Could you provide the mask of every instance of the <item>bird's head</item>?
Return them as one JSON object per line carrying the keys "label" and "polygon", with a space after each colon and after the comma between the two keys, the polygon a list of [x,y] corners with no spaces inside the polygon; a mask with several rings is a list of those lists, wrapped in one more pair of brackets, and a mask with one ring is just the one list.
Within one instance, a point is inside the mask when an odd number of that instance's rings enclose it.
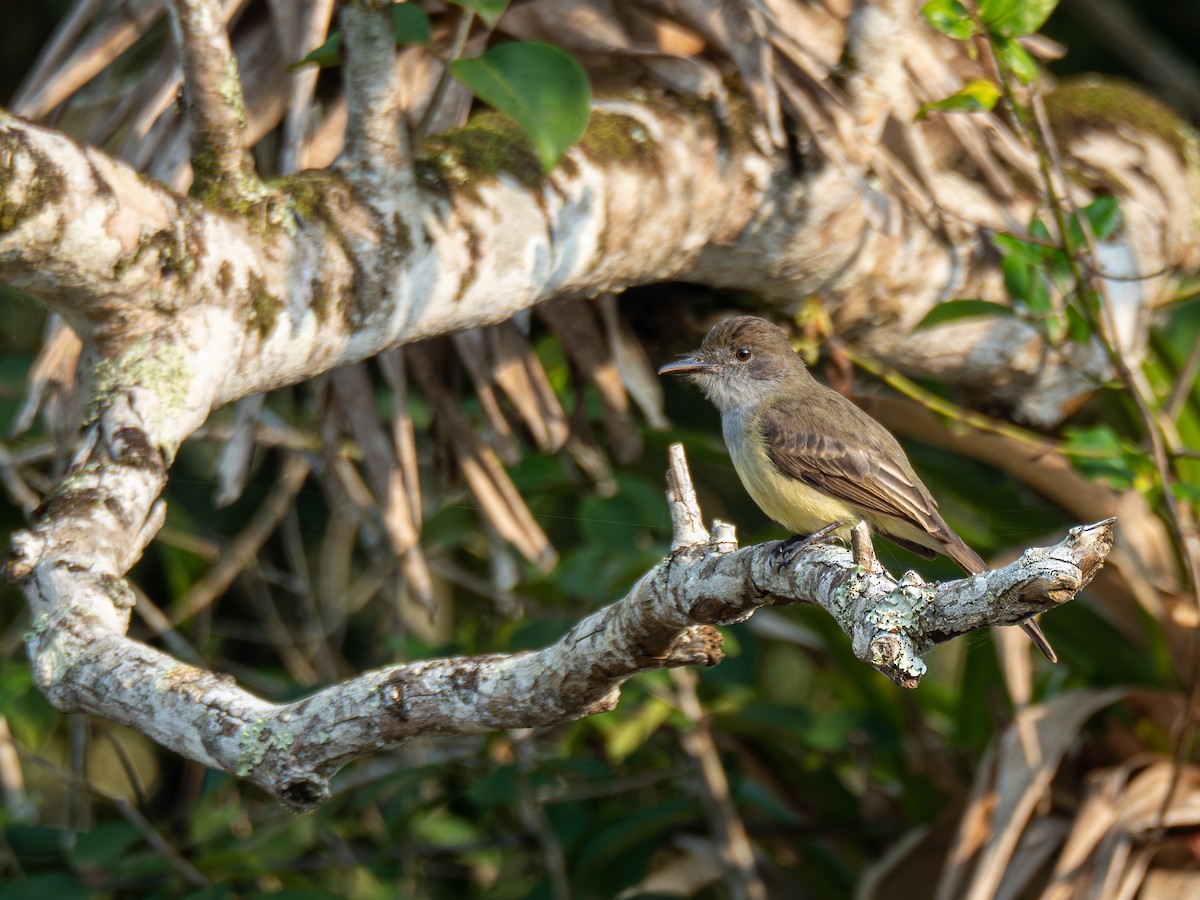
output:
{"label": "bird's head", "polygon": [[802,360],[792,349],[784,332],[778,327],[764,319],[751,316],[726,318],[713,327],[705,338],[700,349],[660,368],[659,373],[686,375],[700,387],[710,401],[722,411],[754,403],[773,393],[788,376],[799,372],[802,378],[807,372]]}

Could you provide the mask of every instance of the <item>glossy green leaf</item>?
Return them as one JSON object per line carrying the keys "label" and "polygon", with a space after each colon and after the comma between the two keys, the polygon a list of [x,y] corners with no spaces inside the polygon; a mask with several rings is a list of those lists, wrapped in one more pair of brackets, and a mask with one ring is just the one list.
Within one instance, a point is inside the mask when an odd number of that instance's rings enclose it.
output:
{"label": "glossy green leaf", "polygon": [[1085,428],[1072,427],[1065,430],[1065,450],[1075,466],[1091,479],[1101,481],[1118,490],[1127,490],[1133,487],[1149,473],[1153,466],[1146,452],[1120,437],[1111,426],[1105,424]]}
{"label": "glossy green leaf", "polygon": [[430,21],[422,9],[413,2],[395,3],[392,7],[393,33],[396,46],[409,45],[417,45],[428,46],[432,41],[432,31]]}
{"label": "glossy green leaf", "polygon": [[1038,76],[1039,72],[1036,60],[1015,40],[1005,37],[997,37],[994,42],[995,51],[1000,64],[1007,70],[1011,72],[1024,84],[1031,84]]}
{"label": "glossy green leaf", "polygon": [[929,111],[952,112],[969,112],[988,111],[993,108],[1001,93],[999,88],[991,81],[980,79],[970,82],[954,94],[935,102],[922,105],[917,115],[917,119],[924,119]]}
{"label": "glossy green leaf", "polygon": [[958,320],[988,316],[1014,316],[1014,311],[1010,306],[981,299],[961,299],[940,303],[932,308],[913,330],[917,331],[937,325]]}
{"label": "glossy green leaf", "polygon": [[993,234],[992,239],[994,244],[1005,258],[1014,258],[1032,265],[1037,265],[1044,261],[1049,249],[1034,241],[1025,240],[1018,236],[1006,234]]}
{"label": "glossy green leaf", "polygon": [[469,90],[487,104],[513,118],[531,138],[542,166],[548,171],[553,167],[564,152],[581,137],[587,127],[591,104],[591,88],[586,73],[574,58],[559,48],[547,44],[532,42],[513,42],[494,47],[479,57],[455,60],[450,65],[451,73]]}
{"label": "glossy green leaf", "polygon": [[1080,211],[1087,217],[1093,233],[1097,239],[1104,240],[1111,236],[1121,224],[1121,216],[1118,198],[1114,196],[1100,196]]}
{"label": "glossy green leaf", "polygon": [[322,68],[334,67],[340,64],[340,48],[342,41],[342,32],[338,30],[330,34],[326,41],[297,62],[290,66],[288,70],[294,70],[309,64],[314,64]]}
{"label": "glossy green leaf", "polygon": [[495,27],[501,17],[509,5],[509,0],[450,0],[455,4],[473,11],[490,27]]}
{"label": "glossy green leaf", "polygon": [[979,14],[985,25],[996,35],[1013,38],[1020,37],[1038,31],[1058,5],[1058,0],[979,0]]}
{"label": "glossy green leaf", "polygon": [[1092,338],[1092,328],[1086,317],[1079,309],[1076,304],[1072,303],[1066,308],[1067,326],[1067,335],[1068,339],[1078,344],[1087,344]]}
{"label": "glossy green leaf", "polygon": [[958,0],[932,0],[920,9],[921,14],[930,25],[940,32],[958,40],[967,40],[974,34],[974,25],[965,6]]}

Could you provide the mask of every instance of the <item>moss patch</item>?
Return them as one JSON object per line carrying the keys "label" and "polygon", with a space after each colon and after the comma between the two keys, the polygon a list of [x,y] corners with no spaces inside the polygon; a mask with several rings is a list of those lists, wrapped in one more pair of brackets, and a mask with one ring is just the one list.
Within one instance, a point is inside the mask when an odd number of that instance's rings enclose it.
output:
{"label": "moss patch", "polygon": [[[165,431],[165,420],[177,417],[182,411],[186,402],[190,380],[190,372],[183,352],[164,338],[144,336],[135,341],[119,358],[102,358],[96,364],[91,375],[91,395],[85,425],[95,421],[115,391],[125,387],[140,386],[150,391],[159,399],[160,405],[154,419],[152,432]],[[161,448],[169,465],[170,455],[168,448]]]}
{"label": "moss patch", "polygon": [[594,110],[588,128],[577,145],[580,151],[594,161],[607,165],[621,165],[655,176],[661,174],[661,161],[657,147],[646,131],[642,123],[632,117],[616,113]]}
{"label": "moss patch", "polygon": [[528,137],[513,120],[498,113],[484,113],[475,116],[465,127],[436,136],[424,145],[421,158],[415,163],[418,180],[426,186],[443,190],[456,188],[479,200],[475,187],[480,181],[506,176],[532,191],[538,191],[545,182],[546,176]]}
{"label": "moss patch", "polygon": [[249,272],[247,284],[250,295],[250,307],[247,319],[247,327],[256,329],[261,339],[265,339],[275,326],[284,301],[267,290],[265,279],[253,272]]}
{"label": "moss patch", "polygon": [[[0,159],[8,159],[8,164],[0,168],[0,234],[12,231],[28,218],[55,203],[65,188],[65,179],[60,169],[51,162],[49,158],[34,147],[28,135],[15,129],[0,133]],[[18,174],[18,169],[23,169],[22,157],[32,161],[32,175]]]}
{"label": "moss patch", "polygon": [[1090,130],[1111,131],[1116,124],[1124,123],[1133,128],[1156,135],[1179,153],[1182,159],[1187,160],[1194,152],[1196,133],[1165,104],[1138,86],[1120,79],[1085,76],[1067,80],[1045,98],[1047,112],[1053,128],[1062,144],[1078,134]]}

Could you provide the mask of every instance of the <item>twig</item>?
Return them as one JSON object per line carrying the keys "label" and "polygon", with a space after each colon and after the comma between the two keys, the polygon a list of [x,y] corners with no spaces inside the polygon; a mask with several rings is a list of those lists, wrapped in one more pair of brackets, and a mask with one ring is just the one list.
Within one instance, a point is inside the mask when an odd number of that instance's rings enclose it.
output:
{"label": "twig", "polygon": [[696,691],[697,677],[692,669],[674,669],[669,673],[676,688],[676,704],[690,723],[690,728],[680,734],[682,748],[695,760],[703,790],[701,796],[719,853],[721,865],[731,900],[766,900],[768,893],[755,864],[753,850],[743,823],[731,798],[728,779],[713,737],[711,726],[703,711]]}
{"label": "twig", "polygon": [[[406,171],[411,159],[409,139],[400,100],[401,94],[394,66],[395,50],[390,0],[353,0],[344,10],[343,74],[348,105],[344,165],[348,174],[358,171],[357,180],[384,179],[388,181]],[[375,186],[385,191],[386,183]]]}
{"label": "twig", "polygon": [[682,444],[673,442],[668,449],[670,468],[667,475],[668,499],[673,529],[672,552],[683,548],[708,543],[709,534],[703,523],[702,515]]}
{"label": "twig", "polygon": [[286,513],[293,499],[302,487],[310,469],[307,459],[297,454],[287,454],[277,482],[229,548],[212,568],[196,581],[179,602],[178,609],[171,617],[171,625],[177,626],[207,607],[226,590],[236,577],[251,561]]}
{"label": "twig", "polygon": [[511,733],[517,764],[518,776],[518,797],[517,812],[525,827],[536,839],[541,852],[543,867],[550,882],[554,900],[570,900],[572,895],[563,848],[552,823],[537,798],[535,789],[529,776],[534,766],[534,730],[522,729]]}
{"label": "twig", "polygon": [[443,67],[428,104],[419,122],[413,130],[413,144],[419,146],[428,135],[431,126],[444,99],[451,82],[450,63],[461,56],[475,18],[474,10],[464,7],[461,11],[449,46],[445,57],[442,61]]}
{"label": "twig", "polygon": [[252,163],[245,147],[246,115],[241,82],[236,61],[225,25],[221,4],[215,0],[171,0],[168,5],[174,37],[180,56],[188,113],[192,125],[191,146],[194,187],[202,191],[215,190],[222,196],[242,197],[253,190],[255,179]]}
{"label": "twig", "polygon": [[179,850],[172,844],[132,805],[122,797],[110,793],[58,766],[41,756],[20,750],[21,755],[37,766],[51,773],[61,780],[85,790],[110,802],[125,819],[136,827],[148,844],[173,867],[183,880],[194,887],[201,888],[210,886],[211,882],[182,856]]}
{"label": "twig", "polygon": [[911,379],[870,357],[859,353],[846,345],[839,343],[837,348],[856,365],[883,381],[898,392],[935,413],[968,426],[979,431],[1005,437],[1040,451],[1057,453],[1069,457],[1107,459],[1112,455],[1104,451],[1082,447],[1074,448],[1008,422],[994,419],[976,411],[962,407],[922,387]]}

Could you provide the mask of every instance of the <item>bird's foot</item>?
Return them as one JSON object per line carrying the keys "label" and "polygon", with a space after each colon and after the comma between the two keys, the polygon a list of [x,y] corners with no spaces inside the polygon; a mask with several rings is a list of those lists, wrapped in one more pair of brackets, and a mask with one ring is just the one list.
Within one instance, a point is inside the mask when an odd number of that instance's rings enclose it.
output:
{"label": "bird's foot", "polygon": [[779,543],[771,553],[771,559],[775,566],[777,572],[781,572],[790,566],[804,549],[825,539],[845,525],[845,522],[833,522],[808,535],[795,535]]}

